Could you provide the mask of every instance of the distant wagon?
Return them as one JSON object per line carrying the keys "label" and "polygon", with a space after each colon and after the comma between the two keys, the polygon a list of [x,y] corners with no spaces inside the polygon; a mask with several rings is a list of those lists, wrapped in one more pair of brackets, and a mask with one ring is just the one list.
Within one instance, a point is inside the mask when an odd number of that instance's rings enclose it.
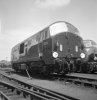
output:
{"label": "distant wagon", "polygon": [[45,74],[54,73],[66,73],[70,70],[74,70],[74,66],[75,66],[78,59],[80,60],[84,58],[85,58],[85,54],[83,48],[83,39],[80,37],[78,29],[71,24],[67,22],[61,21],[54,23],[37,33],[28,38],[15,46],[12,49],[11,56],[12,68],[17,71],[22,71],[27,69],[29,71],[39,73],[47,73]]}

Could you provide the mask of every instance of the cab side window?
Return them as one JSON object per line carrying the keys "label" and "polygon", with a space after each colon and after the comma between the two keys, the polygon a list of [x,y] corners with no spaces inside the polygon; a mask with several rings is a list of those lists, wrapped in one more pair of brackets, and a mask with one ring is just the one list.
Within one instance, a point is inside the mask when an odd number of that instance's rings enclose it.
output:
{"label": "cab side window", "polygon": [[54,51],[57,51],[59,47],[59,43],[57,42],[55,42],[54,47]]}
{"label": "cab side window", "polygon": [[49,32],[48,31],[47,29],[45,32],[45,39],[49,38],[50,36]]}
{"label": "cab side window", "polygon": [[20,45],[20,49],[19,53],[21,54],[24,53],[24,43],[23,43],[21,44]]}
{"label": "cab side window", "polygon": [[45,39],[47,39],[48,35],[46,30],[45,33]]}

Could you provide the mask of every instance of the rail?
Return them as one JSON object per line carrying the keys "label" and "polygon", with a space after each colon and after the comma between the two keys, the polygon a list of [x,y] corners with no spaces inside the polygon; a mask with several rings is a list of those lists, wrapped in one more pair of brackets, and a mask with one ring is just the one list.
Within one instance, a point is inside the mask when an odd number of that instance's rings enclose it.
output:
{"label": "rail", "polygon": [[[29,84],[20,80],[10,77],[6,75],[1,74],[1,78],[4,80],[5,77],[6,81],[7,82],[8,82],[17,86],[20,88],[22,88],[26,90],[27,91],[31,92],[32,94],[32,92],[43,97],[46,97],[47,99],[60,100],[78,100],[78,99],[64,94],[58,93],[54,91],[40,87],[35,85]],[[46,100],[45,98],[44,100]]]}
{"label": "rail", "polygon": [[0,91],[0,100],[11,100],[11,99],[7,97],[4,93]]}
{"label": "rail", "polygon": [[76,76],[66,75],[65,76],[59,75],[54,75],[53,77],[55,81],[57,79],[61,81],[63,80],[65,82],[73,83],[77,85],[81,85],[87,87],[93,87],[93,89],[97,89],[97,79],[88,78]]}

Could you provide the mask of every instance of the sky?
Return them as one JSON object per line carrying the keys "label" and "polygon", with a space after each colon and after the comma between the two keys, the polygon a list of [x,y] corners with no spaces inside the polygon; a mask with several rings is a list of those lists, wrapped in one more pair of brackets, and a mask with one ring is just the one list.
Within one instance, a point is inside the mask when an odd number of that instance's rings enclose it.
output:
{"label": "sky", "polygon": [[72,24],[76,27],[77,27],[79,31],[82,38],[85,39],[90,39],[95,41],[96,43],[97,41],[97,0],[0,0],[0,60],[6,60],[10,61],[11,59],[11,51],[12,47],[27,38],[41,30],[54,22],[59,21],[66,21]]}

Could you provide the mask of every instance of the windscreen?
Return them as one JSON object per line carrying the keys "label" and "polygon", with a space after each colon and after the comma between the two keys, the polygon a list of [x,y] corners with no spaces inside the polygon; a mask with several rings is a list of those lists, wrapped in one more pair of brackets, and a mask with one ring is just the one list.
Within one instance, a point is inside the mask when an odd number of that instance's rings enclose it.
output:
{"label": "windscreen", "polygon": [[68,27],[67,27],[66,23],[62,22],[58,23],[56,23],[50,26],[50,35],[53,36],[59,33],[66,32],[68,31]]}
{"label": "windscreen", "polygon": [[91,47],[92,45],[91,41],[84,41],[84,46],[87,47]]}

